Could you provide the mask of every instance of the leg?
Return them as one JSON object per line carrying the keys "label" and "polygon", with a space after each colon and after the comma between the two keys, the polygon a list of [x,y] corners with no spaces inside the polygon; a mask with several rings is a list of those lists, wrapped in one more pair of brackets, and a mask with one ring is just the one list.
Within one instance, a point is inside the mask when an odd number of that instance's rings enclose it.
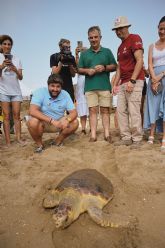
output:
{"label": "leg", "polygon": [[114,119],[114,124],[116,129],[118,129],[118,121],[117,112],[117,108],[115,108]]}
{"label": "leg", "polygon": [[144,105],[145,99],[145,95],[142,95],[141,102],[140,112],[141,114],[142,125],[143,127],[144,119]]}
{"label": "leg", "polygon": [[110,214],[104,213],[99,207],[95,206],[91,206],[93,205],[89,206],[87,212],[88,210],[88,213],[94,222],[103,227],[113,227],[117,228],[121,226],[125,226],[129,224],[126,222],[125,224],[124,222],[119,224],[114,223],[111,221],[111,217]]}
{"label": "leg", "polygon": [[124,84],[120,86],[120,90],[118,96],[117,108],[118,122],[119,127],[122,140],[131,140],[131,134],[129,125],[129,121],[128,104],[126,94],[127,94],[125,90],[125,86]]}
{"label": "leg", "polygon": [[128,95],[128,104],[129,114],[131,119],[132,133],[132,138],[133,142],[137,142],[141,141],[143,136],[142,129],[141,113],[140,112],[141,103],[142,91],[144,82],[141,80],[137,80],[132,93]]}
{"label": "leg", "polygon": [[89,110],[89,117],[91,132],[91,139],[94,141],[96,141],[96,137],[97,123],[97,122],[98,106],[94,107],[90,107]]}
{"label": "leg", "polygon": [[164,153],[165,151],[165,121],[163,121],[163,133],[162,144],[161,149]]}
{"label": "leg", "polygon": [[99,107],[98,109],[99,104],[99,100],[98,91],[89,91],[91,92],[86,92],[85,94],[87,101],[87,102],[89,109],[89,120],[91,133],[91,137],[89,141],[93,141],[93,142],[97,140],[96,136],[97,124],[97,118]]}
{"label": "leg", "polygon": [[[21,106],[21,102],[17,101],[13,101],[12,104],[13,120],[14,118],[15,132],[17,141],[21,143],[22,142],[21,139],[21,123],[20,114]],[[11,106],[10,109],[11,111]]]}
{"label": "leg", "polygon": [[35,118],[31,118],[27,123],[28,129],[30,134],[37,145],[39,147],[41,147],[43,145],[42,140],[42,136],[44,131],[44,127],[41,121]]}
{"label": "leg", "polygon": [[13,116],[12,111],[13,113],[12,108],[12,104],[10,104],[10,134],[14,134],[14,123]]}
{"label": "leg", "polygon": [[82,132],[83,130],[85,135],[86,134],[86,130],[85,132],[86,126],[87,116],[85,115],[86,116],[81,116],[80,119],[81,126],[82,128]]}
{"label": "leg", "polygon": [[100,107],[100,110],[102,118],[102,122],[104,130],[104,135],[105,139],[108,137],[110,137],[110,108],[108,107]]}
{"label": "leg", "polygon": [[4,130],[5,136],[5,138],[7,146],[10,146],[10,142],[11,144],[10,139],[10,102],[2,102],[2,110],[4,118],[3,123]]}
{"label": "leg", "polygon": [[66,128],[61,131],[57,137],[55,141],[56,143],[56,145],[60,145],[63,141],[65,139],[72,134],[77,130],[79,124],[77,119],[69,123],[69,127]]}

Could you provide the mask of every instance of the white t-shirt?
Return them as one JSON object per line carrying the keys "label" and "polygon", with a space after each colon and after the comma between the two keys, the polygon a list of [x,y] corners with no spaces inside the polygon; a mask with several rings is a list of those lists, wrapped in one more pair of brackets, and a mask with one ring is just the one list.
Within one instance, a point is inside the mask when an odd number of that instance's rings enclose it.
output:
{"label": "white t-shirt", "polygon": [[[8,70],[8,69],[6,66],[2,71],[2,75],[0,77],[0,93],[6,95],[12,95],[10,96],[17,95],[22,95],[21,90],[19,83],[19,81],[15,72]],[[17,69],[22,69],[22,65],[20,60],[15,56],[13,55],[12,59],[12,63],[16,66]],[[5,59],[3,54],[0,54],[0,64],[2,64],[4,60]]]}

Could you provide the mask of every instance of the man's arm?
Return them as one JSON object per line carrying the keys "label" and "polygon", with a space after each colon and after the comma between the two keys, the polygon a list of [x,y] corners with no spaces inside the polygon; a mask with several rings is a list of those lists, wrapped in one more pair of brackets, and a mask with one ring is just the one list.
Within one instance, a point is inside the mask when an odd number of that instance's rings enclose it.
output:
{"label": "man's arm", "polygon": [[49,117],[45,115],[41,112],[40,107],[34,104],[31,104],[30,106],[29,113],[31,116],[42,121],[44,121],[48,123],[52,122],[51,121],[51,117]]}
{"label": "man's arm", "polygon": [[[136,62],[133,73],[132,74],[131,78],[132,80],[136,80],[140,72],[143,67],[144,62],[143,61],[143,50],[141,49],[139,49],[135,51],[134,54],[134,55]],[[130,81],[127,84],[126,91],[130,93],[133,91],[135,85]]]}
{"label": "man's arm", "polygon": [[53,125],[58,128],[59,128],[63,129],[61,128],[63,127],[60,121],[59,120],[55,120],[52,118],[45,115],[41,112],[40,107],[34,104],[31,104],[30,106],[29,113],[31,116],[35,118],[40,120],[41,121],[47,122],[48,124]]}
{"label": "man's arm", "polygon": [[114,79],[113,78],[113,83],[112,94],[115,95],[116,95],[118,90],[116,86],[118,86],[120,81],[120,67],[118,63],[117,67]]}
{"label": "man's arm", "polygon": [[69,65],[70,72],[72,77],[75,77],[75,75],[77,71],[76,67],[73,65]]}
{"label": "man's arm", "polygon": [[78,71],[79,74],[84,75],[93,76],[96,72],[97,71],[93,68],[79,68]]}
{"label": "man's arm", "polygon": [[140,72],[143,67],[144,62],[143,61],[143,50],[141,49],[137,50],[134,52],[134,55],[136,62],[133,73],[131,77],[131,79],[136,80]]}
{"label": "man's arm", "polygon": [[68,111],[69,113],[70,114],[65,117],[70,121],[68,122],[70,122],[74,121],[77,117],[78,116],[77,113],[76,109],[75,109]]}

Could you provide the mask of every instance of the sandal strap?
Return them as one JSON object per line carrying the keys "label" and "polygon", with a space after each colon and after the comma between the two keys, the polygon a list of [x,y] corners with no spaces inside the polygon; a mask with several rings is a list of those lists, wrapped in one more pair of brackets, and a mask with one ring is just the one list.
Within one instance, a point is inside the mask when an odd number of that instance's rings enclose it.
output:
{"label": "sandal strap", "polygon": [[148,139],[148,140],[153,141],[154,139],[154,137],[153,136],[149,136]]}

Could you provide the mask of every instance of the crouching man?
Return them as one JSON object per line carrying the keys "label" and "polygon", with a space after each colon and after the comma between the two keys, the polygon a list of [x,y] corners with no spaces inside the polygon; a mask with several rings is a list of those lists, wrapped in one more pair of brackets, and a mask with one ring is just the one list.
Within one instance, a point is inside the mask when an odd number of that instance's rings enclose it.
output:
{"label": "crouching man", "polygon": [[42,152],[43,148],[42,136],[44,132],[59,132],[58,136],[56,137],[53,143],[57,146],[61,145],[64,139],[76,131],[78,127],[77,112],[71,98],[68,93],[64,90],[62,90],[62,86],[63,82],[62,78],[58,74],[53,74],[49,76],[47,83],[48,83],[48,88],[46,87],[38,89],[34,92],[31,100],[29,112],[30,116],[29,120],[27,122],[28,129],[33,139],[37,145],[35,152]]}

